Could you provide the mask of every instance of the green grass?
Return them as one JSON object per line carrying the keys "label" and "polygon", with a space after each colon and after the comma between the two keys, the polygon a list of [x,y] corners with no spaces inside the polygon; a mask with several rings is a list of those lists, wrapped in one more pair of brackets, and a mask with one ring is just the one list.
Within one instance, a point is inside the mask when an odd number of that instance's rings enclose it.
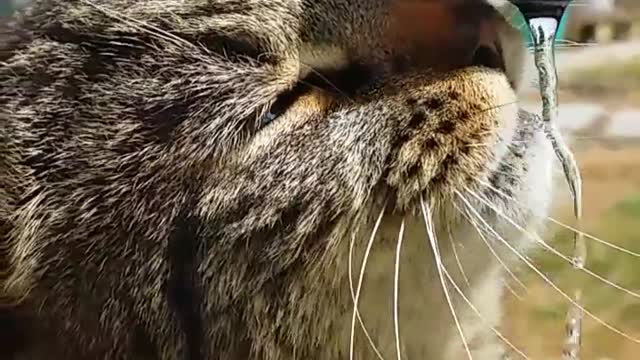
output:
{"label": "green grass", "polygon": [[616,210],[624,216],[630,216],[639,219],[640,217],[640,193],[630,197],[619,203]]}

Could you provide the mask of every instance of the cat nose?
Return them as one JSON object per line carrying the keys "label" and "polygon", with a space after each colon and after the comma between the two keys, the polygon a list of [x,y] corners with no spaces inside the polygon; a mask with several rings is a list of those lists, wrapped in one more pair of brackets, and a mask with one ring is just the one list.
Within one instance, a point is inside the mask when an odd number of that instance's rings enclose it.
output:
{"label": "cat nose", "polygon": [[494,69],[505,70],[505,63],[500,42],[498,31],[495,25],[488,21],[480,23],[477,40],[478,40],[468,65],[473,66],[484,66]]}
{"label": "cat nose", "polygon": [[445,0],[434,0],[430,1],[397,1],[391,10],[390,25],[386,42],[394,54],[403,59],[403,64],[412,67],[426,67],[444,70],[475,65],[487,66],[493,68],[503,68],[503,63],[496,17],[497,11],[484,2],[464,2]]}

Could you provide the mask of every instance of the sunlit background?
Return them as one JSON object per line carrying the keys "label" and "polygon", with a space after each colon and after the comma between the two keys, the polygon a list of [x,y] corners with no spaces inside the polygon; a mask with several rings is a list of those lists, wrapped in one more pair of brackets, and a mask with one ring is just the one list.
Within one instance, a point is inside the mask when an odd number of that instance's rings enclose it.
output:
{"label": "sunlit background", "polygon": [[[581,166],[584,180],[584,230],[621,248],[640,254],[640,0],[575,0],[561,28],[557,60],[560,79],[560,124],[571,143]],[[517,274],[527,285],[527,290],[512,285],[514,294],[508,292],[508,309],[504,324],[504,334],[533,359],[559,359],[565,335],[564,327],[568,301],[523,266]],[[550,253],[540,251],[532,255],[533,262],[570,295],[577,286],[583,289],[585,306],[604,321],[631,337],[640,338],[640,300],[593,277],[578,273],[567,263]],[[633,292],[640,292],[640,258],[589,239],[588,269]],[[583,359],[602,360],[628,360],[640,358],[640,346],[585,316],[583,339]],[[570,256],[572,247],[572,233],[550,223],[544,239],[555,241],[553,245]],[[552,217],[569,224],[573,223],[567,192],[560,189],[558,207]],[[532,85],[525,104],[530,109],[539,110],[536,85]],[[16,0],[14,5],[7,0],[0,0],[0,15],[7,15],[18,5],[27,0]]]}

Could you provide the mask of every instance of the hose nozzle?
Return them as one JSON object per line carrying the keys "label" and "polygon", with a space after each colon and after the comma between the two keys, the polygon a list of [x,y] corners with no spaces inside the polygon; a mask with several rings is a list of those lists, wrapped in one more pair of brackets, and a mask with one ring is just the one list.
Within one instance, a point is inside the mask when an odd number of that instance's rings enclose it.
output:
{"label": "hose nozzle", "polygon": [[529,22],[534,19],[539,18],[552,18],[559,22],[563,15],[571,0],[511,0],[509,1],[518,8],[526,20]]}

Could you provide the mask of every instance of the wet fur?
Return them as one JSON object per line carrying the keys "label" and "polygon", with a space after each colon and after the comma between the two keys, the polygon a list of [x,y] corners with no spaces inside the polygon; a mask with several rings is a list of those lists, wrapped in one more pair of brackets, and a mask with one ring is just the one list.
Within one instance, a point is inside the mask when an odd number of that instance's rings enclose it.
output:
{"label": "wet fur", "polygon": [[[530,207],[500,204],[510,215],[524,223],[547,210],[549,148],[536,123],[515,105],[522,51],[506,64],[511,77],[487,68],[467,68],[435,73],[418,67],[365,84],[348,97],[332,96],[321,90],[310,90],[272,123],[263,126],[261,116],[280,94],[291,89],[312,64],[335,64],[339,57],[360,58],[380,39],[387,23],[385,1],[257,1],[101,1],[98,9],[87,1],[40,1],[19,18],[11,39],[2,45],[0,80],[0,277],[1,316],[13,322],[8,331],[27,343],[14,349],[18,359],[288,359],[342,359],[347,357],[352,304],[347,275],[349,244],[355,233],[355,273],[375,220],[384,203],[386,213],[367,273],[361,304],[363,320],[386,358],[394,356],[391,296],[392,258],[401,216],[406,215],[408,230],[401,271],[401,325],[405,358],[451,359],[461,357],[461,347],[436,279],[418,204],[421,193],[434,201],[444,261],[453,270],[444,225],[454,226],[454,238],[468,250],[464,263],[474,286],[469,293],[494,326],[499,325],[502,271],[469,226],[462,223],[451,205],[455,189],[478,188],[475,179],[485,179]],[[504,350],[487,326],[481,323],[456,300],[477,359],[499,359]],[[358,360],[374,358],[368,343],[360,332],[356,340]],[[524,145],[519,152],[506,149],[511,140]],[[499,169],[515,174],[515,179],[492,172]]]}

